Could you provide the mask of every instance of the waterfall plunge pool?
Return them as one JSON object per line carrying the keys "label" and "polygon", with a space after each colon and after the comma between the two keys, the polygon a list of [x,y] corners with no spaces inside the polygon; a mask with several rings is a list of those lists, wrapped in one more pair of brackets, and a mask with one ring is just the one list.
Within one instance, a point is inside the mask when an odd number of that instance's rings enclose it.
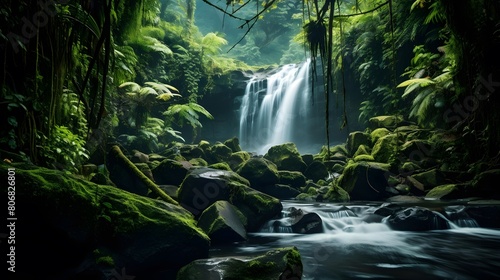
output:
{"label": "waterfall plunge pool", "polygon": [[[284,217],[291,206],[305,211],[317,213],[323,220],[323,232],[314,234],[295,234],[284,228],[278,232],[273,232],[264,226],[261,232],[249,233],[249,241],[223,246],[214,246],[210,253],[212,257],[247,257],[263,253],[274,248],[296,246],[301,254],[303,266],[303,280],[359,279],[500,279],[500,229],[481,228],[471,219],[457,219],[450,223],[450,229],[423,231],[395,231],[385,224],[383,220],[370,219],[373,213],[382,203],[357,204],[302,203],[294,201],[283,201]],[[331,211],[345,206],[351,211]],[[446,208],[452,211],[462,205],[451,205]]]}

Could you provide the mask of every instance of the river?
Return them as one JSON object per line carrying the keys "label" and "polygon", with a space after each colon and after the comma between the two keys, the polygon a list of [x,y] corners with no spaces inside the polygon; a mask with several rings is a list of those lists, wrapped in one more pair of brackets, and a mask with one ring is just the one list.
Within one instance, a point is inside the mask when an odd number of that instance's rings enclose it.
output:
{"label": "river", "polygon": [[[305,211],[317,213],[323,221],[323,232],[312,234],[297,234],[284,227],[275,232],[269,227],[264,227],[260,232],[248,234],[248,241],[227,246],[214,246],[210,253],[212,257],[222,257],[235,256],[246,257],[262,253],[274,248],[296,246],[301,254],[303,265],[303,280],[358,279],[500,279],[500,229],[482,228],[471,218],[460,218],[449,222],[451,228],[442,230],[416,231],[397,231],[390,228],[381,217],[377,219],[373,212],[383,203],[351,203],[347,204],[321,203],[300,203],[293,201],[283,201],[283,211],[284,221],[291,206]],[[447,205],[444,209],[451,212],[463,208],[463,205]],[[332,209],[345,209],[340,211],[332,211]]]}

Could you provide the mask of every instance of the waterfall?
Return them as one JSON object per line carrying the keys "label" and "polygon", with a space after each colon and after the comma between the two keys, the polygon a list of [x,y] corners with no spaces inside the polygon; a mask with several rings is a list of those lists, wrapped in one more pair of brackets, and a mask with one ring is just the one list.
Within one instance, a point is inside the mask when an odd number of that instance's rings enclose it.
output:
{"label": "waterfall", "polygon": [[312,99],[310,84],[310,59],[300,64],[289,64],[267,74],[258,73],[252,76],[247,84],[240,108],[240,130],[239,135],[240,143],[243,149],[256,152],[260,154],[265,154],[271,146],[288,142],[295,143],[301,153],[308,152],[318,152],[324,141],[322,123],[317,120],[321,118],[322,110],[318,101]]}

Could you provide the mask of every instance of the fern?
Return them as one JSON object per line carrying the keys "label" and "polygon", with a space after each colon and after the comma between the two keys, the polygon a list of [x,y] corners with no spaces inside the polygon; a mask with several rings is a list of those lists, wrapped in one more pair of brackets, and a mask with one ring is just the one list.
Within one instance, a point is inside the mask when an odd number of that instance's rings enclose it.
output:
{"label": "fern", "polygon": [[213,119],[213,117],[205,108],[198,104],[193,102],[185,104],[176,104],[169,107],[163,114],[168,117],[172,118],[176,116],[180,119],[178,125],[183,126],[186,122],[194,128],[203,126],[199,120],[201,114],[209,119]]}

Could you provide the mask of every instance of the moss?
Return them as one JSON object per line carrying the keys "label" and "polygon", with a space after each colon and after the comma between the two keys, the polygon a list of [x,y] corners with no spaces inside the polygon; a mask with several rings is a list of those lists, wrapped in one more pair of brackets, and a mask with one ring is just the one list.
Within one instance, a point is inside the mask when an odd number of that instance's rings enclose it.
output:
{"label": "moss", "polygon": [[447,185],[443,185],[432,188],[426,195],[425,197],[428,198],[436,199],[440,199],[448,195],[453,192],[457,189],[457,185],[453,184],[445,184]]}
{"label": "moss", "polygon": [[366,146],[368,145],[359,145],[356,151],[353,156],[354,157],[358,156],[359,155],[369,155],[370,153],[370,147]]}
{"label": "moss", "polygon": [[207,167],[220,170],[232,171],[232,170],[228,164],[224,162],[222,162],[218,163],[212,164]]}
{"label": "moss", "polygon": [[[348,153],[345,144],[341,144],[330,147],[330,156],[334,155],[337,153],[344,154],[342,155],[347,155]],[[326,146],[322,146],[321,150],[320,150],[319,154],[315,155],[314,158],[316,160],[329,160],[328,155],[328,150]]]}
{"label": "moss", "polygon": [[378,139],[387,135],[391,133],[390,132],[387,128],[378,128],[374,130],[373,130],[370,135],[371,139],[372,139],[372,143],[375,144],[378,140]]}
{"label": "moss", "polygon": [[224,279],[229,280],[271,280],[279,279],[289,273],[300,274],[298,275],[286,275],[300,278],[302,271],[302,264],[299,252],[295,246],[291,248],[283,248],[275,249],[266,253],[266,254],[253,259],[249,261],[239,261],[229,267],[224,275]]}
{"label": "moss", "polygon": [[370,134],[364,132],[358,131],[354,131],[356,132],[351,132],[348,136],[346,146],[347,151],[349,156],[354,156],[355,153],[361,145],[368,147],[372,145]]}
{"label": "moss", "polygon": [[307,191],[307,194],[312,195],[317,195],[318,193],[317,189],[313,187],[309,187]]}
{"label": "moss", "polygon": [[376,161],[391,164],[396,160],[397,156],[397,134],[390,134],[385,136],[378,139],[373,148],[371,154]]}
{"label": "moss", "polygon": [[335,184],[332,184],[332,185],[328,191],[324,198],[325,201],[332,202],[346,202],[350,201],[350,197],[347,191],[343,189]]}
{"label": "moss", "polygon": [[382,128],[395,129],[398,125],[400,123],[404,120],[401,116],[378,116],[369,119],[369,128],[371,129]]}
{"label": "moss", "polygon": [[366,161],[368,162],[375,161],[374,157],[371,155],[365,154],[361,154],[363,155],[359,155],[355,157],[354,156],[354,161],[357,162]]}
{"label": "moss", "polygon": [[194,166],[206,166],[208,165],[207,161],[202,158],[193,158],[188,161]]}
{"label": "moss", "polygon": [[152,192],[158,195],[164,201],[175,205],[179,205],[176,201],[169,196],[162,190],[152,181],[139,170],[122,152],[119,147],[115,145],[111,149],[108,155],[108,161],[112,161],[114,165],[117,164],[122,166],[131,172]]}
{"label": "moss", "polygon": [[316,196],[318,195],[313,195],[306,193],[302,193],[298,195],[294,198],[297,200],[304,201],[316,201]]}
{"label": "moss", "polygon": [[224,142],[224,146],[225,145],[231,149],[233,153],[241,151],[241,148],[239,144],[239,139],[236,137],[232,137],[234,138],[229,139]]}
{"label": "moss", "polygon": [[264,156],[265,159],[269,160],[275,164],[279,170],[300,171],[304,171],[307,167],[294,143],[289,142],[271,147],[268,151]]}
{"label": "moss", "polygon": [[[207,236],[195,225],[195,221],[191,213],[181,207],[131,193],[112,186],[100,185],[76,178],[56,170],[40,168],[29,170],[16,169],[17,191],[18,196],[23,198],[25,202],[31,205],[44,205],[44,213],[37,213],[41,217],[53,217],[55,212],[59,215],[70,215],[72,223],[78,228],[84,231],[94,228],[98,216],[106,208],[106,213],[111,219],[113,226],[113,232],[103,232],[109,235],[120,233],[126,234],[139,228],[143,228],[153,224],[160,225],[167,230],[186,230],[185,234],[198,234],[208,240]],[[2,165],[0,171],[6,173],[6,167]],[[97,223],[97,231],[104,225]],[[107,208],[103,206],[105,203],[111,205]]]}
{"label": "moss", "polygon": [[96,264],[98,265],[110,267],[114,267],[115,265],[113,258],[110,256],[101,256],[96,259]]}

